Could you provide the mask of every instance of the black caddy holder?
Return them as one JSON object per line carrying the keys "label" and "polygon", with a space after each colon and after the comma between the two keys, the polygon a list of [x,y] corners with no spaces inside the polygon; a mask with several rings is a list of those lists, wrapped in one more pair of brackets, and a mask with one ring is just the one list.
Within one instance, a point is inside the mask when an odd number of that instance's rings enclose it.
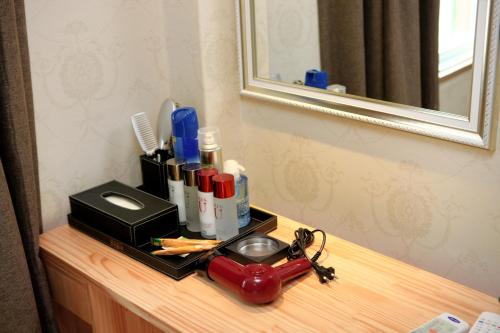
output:
{"label": "black caddy holder", "polygon": [[[115,181],[111,181],[69,197],[71,210],[68,219],[70,225],[96,239],[133,258],[177,280],[181,279],[192,273],[197,268],[205,253],[192,253],[184,257],[180,256],[155,256],[150,252],[158,248],[150,244],[150,238],[175,238],[181,236],[198,239],[202,238],[200,233],[188,231],[184,226],[179,226],[177,206],[165,200],[140,190]],[[267,233],[277,228],[277,217],[257,209],[251,208],[251,222],[246,227],[240,228],[238,235],[220,244],[215,248],[223,252],[226,246],[254,232]],[[107,197],[114,195],[136,203],[136,209],[125,208],[109,201]]]}
{"label": "black caddy holder", "polygon": [[[169,158],[173,158],[173,156],[168,154],[166,151],[158,150],[151,156],[147,156],[146,154],[140,156],[140,161],[143,184],[141,188],[145,191],[158,197],[169,200],[167,165],[166,162]],[[158,156],[160,156],[160,160],[158,160]]]}

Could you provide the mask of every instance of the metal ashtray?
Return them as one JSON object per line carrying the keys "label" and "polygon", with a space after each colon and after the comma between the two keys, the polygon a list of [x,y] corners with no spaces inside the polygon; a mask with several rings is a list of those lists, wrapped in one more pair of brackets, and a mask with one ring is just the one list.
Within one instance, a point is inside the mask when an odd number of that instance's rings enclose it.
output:
{"label": "metal ashtray", "polygon": [[227,252],[228,257],[242,264],[253,263],[263,263],[272,264],[287,256],[289,245],[277,239],[267,235],[255,233],[233,243],[225,248]]}

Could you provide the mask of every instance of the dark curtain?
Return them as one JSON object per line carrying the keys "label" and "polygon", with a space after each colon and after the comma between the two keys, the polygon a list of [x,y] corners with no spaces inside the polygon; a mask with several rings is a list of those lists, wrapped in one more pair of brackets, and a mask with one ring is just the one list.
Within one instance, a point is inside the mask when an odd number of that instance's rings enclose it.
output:
{"label": "dark curtain", "polygon": [[0,332],[52,332],[57,331],[53,315],[46,277],[39,255],[38,237],[41,232],[41,212],[32,96],[24,6],[23,0],[0,0],[0,263]]}
{"label": "dark curtain", "polygon": [[432,109],[439,109],[438,60],[439,0],[318,0],[321,64],[322,70],[328,71],[330,84],[337,83],[347,86],[347,93],[361,96]]}

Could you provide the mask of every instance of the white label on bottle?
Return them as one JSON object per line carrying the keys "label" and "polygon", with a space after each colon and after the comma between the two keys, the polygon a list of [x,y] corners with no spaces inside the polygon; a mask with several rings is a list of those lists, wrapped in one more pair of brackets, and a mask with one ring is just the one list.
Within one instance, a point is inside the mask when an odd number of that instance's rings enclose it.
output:
{"label": "white label on bottle", "polygon": [[169,194],[169,201],[177,205],[178,207],[179,221],[182,226],[186,223],[186,211],[185,207],[184,188],[184,184],[182,180],[178,181],[170,180],[169,178],[168,182]]}
{"label": "white label on bottle", "polygon": [[198,208],[201,228],[203,235],[210,236],[215,236],[216,232],[215,225],[214,202],[213,192],[202,192],[198,191]]}
{"label": "white label on bottle", "polygon": [[231,198],[220,199],[218,198],[214,198],[214,207],[216,230],[216,238],[219,240],[227,240],[239,234],[239,227],[237,219],[237,214],[235,198],[234,196]]}
{"label": "white label on bottle", "polygon": [[188,230],[194,232],[201,232],[200,226],[200,222],[198,208],[198,188],[195,186],[188,186],[184,185],[184,190],[186,210],[186,225]]}

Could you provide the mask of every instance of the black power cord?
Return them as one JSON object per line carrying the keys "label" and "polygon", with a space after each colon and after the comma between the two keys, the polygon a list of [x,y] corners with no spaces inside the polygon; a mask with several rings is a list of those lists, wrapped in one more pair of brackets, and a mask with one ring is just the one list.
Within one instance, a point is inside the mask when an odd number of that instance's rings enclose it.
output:
{"label": "black power cord", "polygon": [[[312,231],[304,228],[300,228],[295,231],[295,239],[290,246],[287,257],[289,261],[300,257],[304,257],[309,260],[313,268],[318,276],[320,282],[323,284],[335,279],[336,278],[335,271],[334,267],[325,267],[318,264],[317,261],[321,255],[324,249],[326,241],[326,233],[322,230],[316,229]],[[319,250],[318,250],[311,259],[304,250],[314,242],[314,233],[322,233],[322,243]]]}

